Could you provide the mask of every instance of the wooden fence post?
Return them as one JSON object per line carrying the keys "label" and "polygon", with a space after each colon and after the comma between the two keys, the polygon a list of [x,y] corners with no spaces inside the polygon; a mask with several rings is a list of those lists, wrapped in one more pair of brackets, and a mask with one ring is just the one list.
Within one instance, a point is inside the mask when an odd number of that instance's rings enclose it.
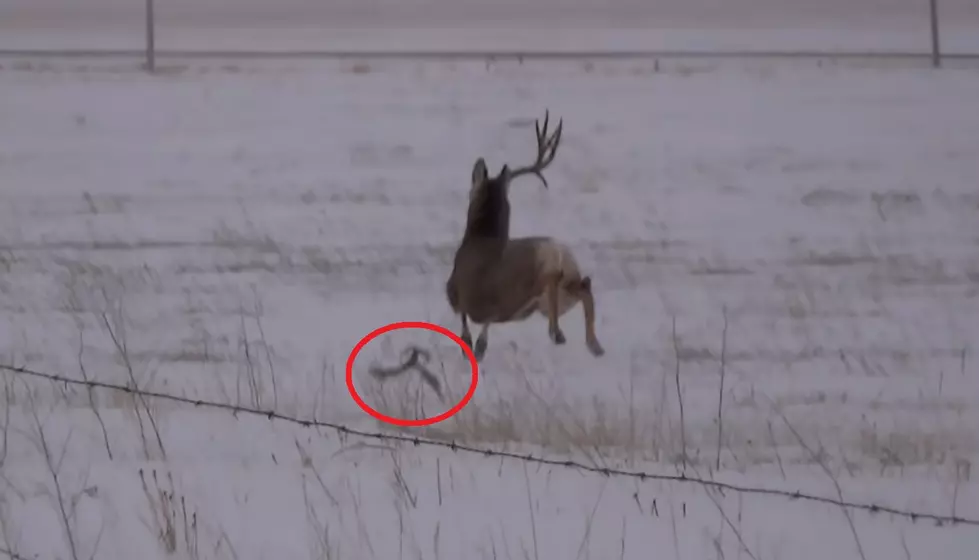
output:
{"label": "wooden fence post", "polygon": [[941,65],[940,39],[938,10],[938,0],[929,0],[930,4],[931,44],[932,42],[932,66],[938,69]]}
{"label": "wooden fence post", "polygon": [[155,31],[154,8],[154,0],[146,0],[146,7],[145,12],[146,18],[146,67],[148,72],[153,73],[155,70]]}

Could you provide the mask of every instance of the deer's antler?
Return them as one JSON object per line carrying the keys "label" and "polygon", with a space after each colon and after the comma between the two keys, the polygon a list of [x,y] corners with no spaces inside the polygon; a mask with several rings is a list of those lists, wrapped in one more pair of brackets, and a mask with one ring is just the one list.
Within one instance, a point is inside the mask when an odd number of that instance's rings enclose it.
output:
{"label": "deer's antler", "polygon": [[510,179],[527,174],[532,174],[537,176],[547,189],[548,184],[542,173],[542,172],[554,159],[560,141],[563,128],[563,119],[561,119],[554,133],[548,138],[547,133],[549,118],[549,111],[546,111],[543,127],[541,127],[539,121],[535,120],[535,128],[538,148],[536,161],[532,165],[515,169],[510,171]]}

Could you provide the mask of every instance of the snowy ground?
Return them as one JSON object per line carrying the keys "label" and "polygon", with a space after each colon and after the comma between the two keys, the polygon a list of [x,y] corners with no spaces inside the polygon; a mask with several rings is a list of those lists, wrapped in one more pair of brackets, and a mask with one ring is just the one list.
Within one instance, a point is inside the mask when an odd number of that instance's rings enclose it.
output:
{"label": "snowy ground", "polygon": [[[433,321],[457,331],[442,291],[463,223],[471,162],[482,154],[494,168],[532,158],[532,121],[546,109],[565,118],[565,136],[545,191],[529,178],[512,186],[513,235],[550,234],[569,242],[596,284],[602,359],[586,353],[579,308],[562,320],[569,343],[554,347],[542,318],[493,328],[476,395],[460,416],[412,434],[525,453],[674,475],[681,468],[684,438],[693,473],[723,481],[837,496],[834,478],[846,499],[979,518],[979,486],[970,467],[979,457],[979,369],[975,333],[979,332],[978,74],[974,68],[942,70],[805,63],[685,62],[448,63],[396,62],[174,62],[153,78],[126,63],[3,60],[0,77],[0,360],[33,369],[124,384],[134,376],[142,388],[379,430],[346,393],[342,371],[349,350],[368,332],[390,321]],[[159,401],[148,403],[165,449],[160,450],[141,402],[107,391],[87,392],[3,374],[0,462],[0,539],[2,550],[27,558],[424,558],[704,558],[815,559],[974,558],[979,529],[852,512],[852,524],[837,507],[766,496],[708,493],[701,486],[643,482],[414,446],[402,446]],[[466,392],[467,366],[451,341],[402,331],[371,342],[355,364],[356,383],[372,406],[390,414],[430,416],[446,409],[413,378],[377,385],[363,375],[372,360],[391,362],[413,336],[438,350],[441,374],[456,398]],[[724,340],[723,440],[720,472],[714,472]],[[681,428],[675,377],[678,360],[684,408]]]}

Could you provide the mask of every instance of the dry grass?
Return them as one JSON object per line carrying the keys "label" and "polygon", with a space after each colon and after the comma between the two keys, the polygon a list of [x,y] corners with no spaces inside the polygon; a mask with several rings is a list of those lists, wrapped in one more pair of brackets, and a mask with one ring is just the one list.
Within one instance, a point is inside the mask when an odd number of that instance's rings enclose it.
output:
{"label": "dry grass", "polygon": [[[783,471],[787,465],[806,464],[855,476],[880,464],[881,472],[907,468],[915,463],[954,464],[955,495],[972,473],[968,444],[960,429],[946,428],[944,432],[895,430],[889,433],[869,425],[834,439],[835,449],[807,449],[798,442],[821,437],[821,424],[801,417],[790,430],[764,422],[767,412],[757,399],[738,394],[740,378],[737,372],[726,372],[733,389],[717,389],[729,404],[687,407],[685,430],[680,431],[677,399],[699,383],[695,367],[720,366],[727,352],[726,333],[719,333],[718,349],[684,353],[682,337],[677,334],[675,359],[669,367],[655,366],[656,383],[631,383],[617,398],[602,392],[583,399],[573,391],[542,389],[533,369],[512,371],[522,379],[521,390],[508,393],[480,393],[461,413],[445,422],[410,432],[429,437],[510,450],[540,449],[547,454],[569,455],[598,467],[654,462],[688,468],[699,476],[721,469],[746,471],[749,466],[773,464]],[[233,559],[238,553],[220,528],[206,527],[187,495],[180,494],[169,472],[162,478],[144,473],[142,483],[147,505],[146,522],[164,552],[202,558],[201,539],[219,539],[222,554]],[[188,361],[180,365],[234,369],[234,390],[223,396],[228,403],[259,408],[273,407],[275,357],[259,326],[264,309],[256,294],[249,309],[241,311],[239,320],[255,327],[243,330],[238,346],[219,360]],[[320,558],[342,557],[337,535],[324,511],[324,499],[338,504],[337,487],[324,477],[314,451],[296,441],[302,463],[307,520],[314,536],[309,548]],[[365,375],[364,397],[381,412],[404,418],[425,418],[446,409],[419,379],[409,376],[398,382],[371,383]],[[140,443],[146,457],[163,448],[153,449],[149,416],[176,413],[158,405],[43,386],[33,393],[66,405],[91,408],[96,418],[116,408],[146,417]],[[113,360],[123,377],[138,382],[150,353],[129,352],[119,333],[126,332],[126,314],[115,306],[116,319],[103,318],[103,329],[80,338],[80,349],[97,334],[105,336],[117,355]],[[405,522],[427,497],[421,495],[401,456],[392,451],[391,486],[405,547],[418,538]],[[434,372],[442,378],[449,403],[457,402],[467,386],[449,372],[458,357],[436,353]],[[719,494],[709,495],[726,529],[738,537],[738,549],[753,557],[751,545],[741,537],[741,522]],[[652,366],[636,358],[631,366],[630,379],[648,378]],[[827,399],[801,400],[788,395],[779,406],[823,406]],[[86,329],[85,313],[94,317],[96,310],[83,311],[75,301],[76,323]],[[336,385],[337,369],[324,367],[321,382]],[[9,396],[8,408],[30,404],[15,391]],[[534,489],[528,479],[529,515],[537,516],[533,500]],[[382,355],[397,355],[392,344],[381,341]],[[67,508],[62,516],[69,536],[74,527]],[[598,506],[597,500],[584,522],[589,528]],[[586,530],[579,549],[585,551],[592,536]],[[528,558],[544,553],[528,542]],[[85,353],[78,353],[79,368],[87,370]],[[928,407],[934,396],[921,397],[918,407]],[[715,548],[724,549],[721,531],[714,538]],[[98,544],[90,535],[85,537],[85,548]],[[299,416],[323,415],[300,408]],[[59,490],[63,497],[79,490]],[[860,537],[854,524],[854,537],[859,547]],[[276,409],[297,405],[284,401]],[[106,452],[112,457],[107,433]],[[424,342],[434,346],[433,334]],[[207,333],[207,341],[221,338]],[[359,520],[368,513],[354,512]],[[720,382],[715,372],[711,384]]]}

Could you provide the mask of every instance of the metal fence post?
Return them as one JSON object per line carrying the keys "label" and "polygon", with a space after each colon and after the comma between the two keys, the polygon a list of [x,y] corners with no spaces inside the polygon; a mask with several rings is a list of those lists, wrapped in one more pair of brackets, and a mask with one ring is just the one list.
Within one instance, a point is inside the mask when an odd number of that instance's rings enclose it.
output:
{"label": "metal fence post", "polygon": [[938,14],[938,0],[929,0],[930,4],[931,44],[932,42],[932,63],[933,67],[937,68],[941,66],[940,40]]}
{"label": "metal fence post", "polygon": [[146,56],[146,69],[152,74],[155,70],[155,32],[154,9],[154,0],[146,0]]}

